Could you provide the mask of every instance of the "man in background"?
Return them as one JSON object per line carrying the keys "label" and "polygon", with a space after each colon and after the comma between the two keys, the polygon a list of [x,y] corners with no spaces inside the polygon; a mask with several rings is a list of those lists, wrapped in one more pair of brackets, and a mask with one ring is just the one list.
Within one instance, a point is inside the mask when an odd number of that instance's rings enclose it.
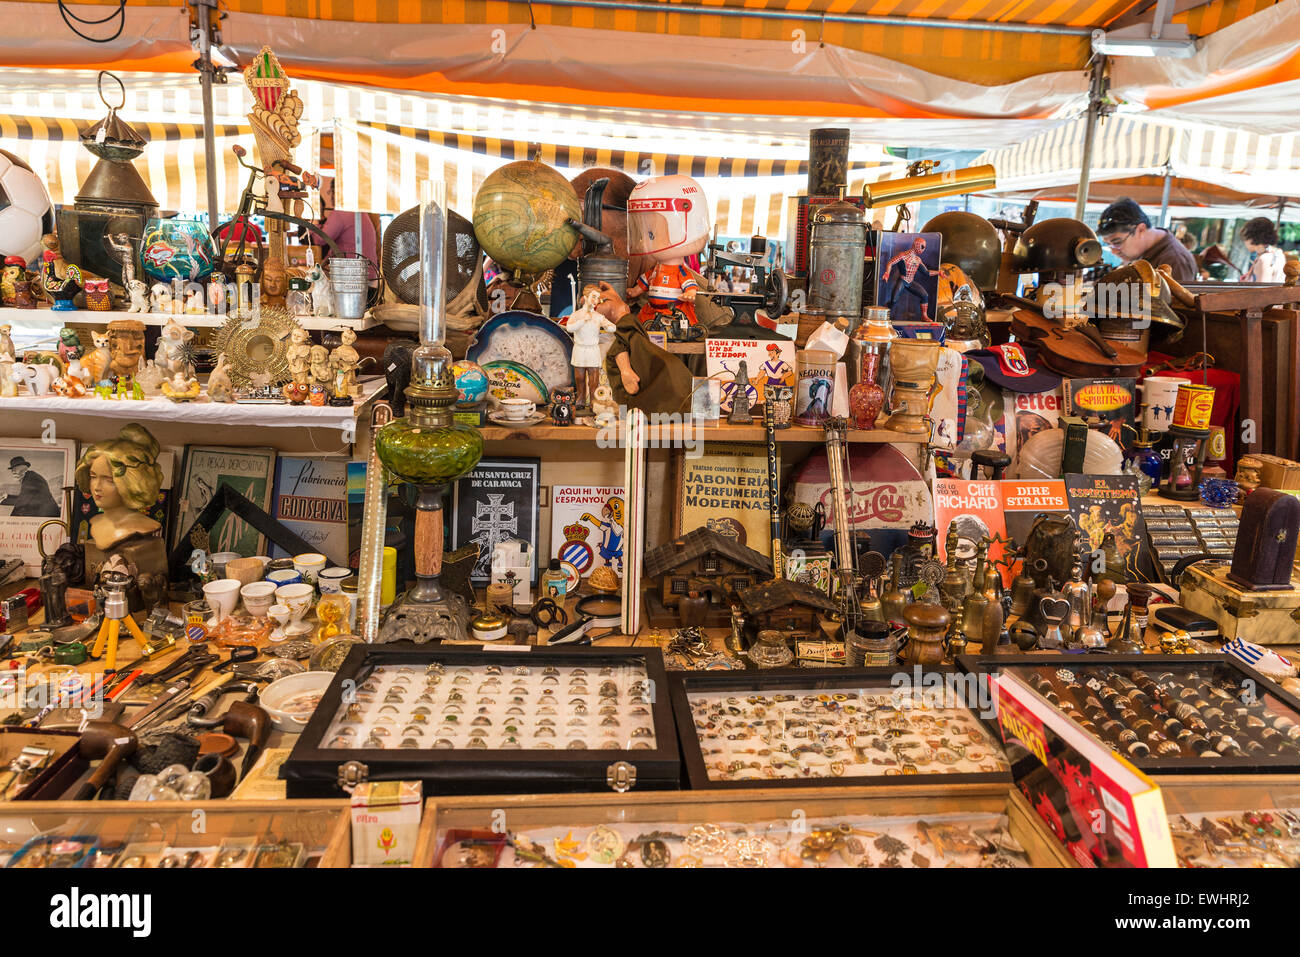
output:
{"label": "man in background", "polygon": [[[321,230],[335,243],[335,255],[353,255],[357,248],[355,229],[357,216],[355,212],[335,209],[334,177],[322,177],[320,191],[322,213]],[[374,264],[378,263],[377,238],[374,222],[368,214],[362,213],[360,217],[362,229],[360,252],[372,262],[369,275],[371,287],[377,286],[379,274]]]}
{"label": "man in background", "polygon": [[1199,276],[1195,257],[1169,230],[1153,227],[1150,220],[1137,203],[1130,198],[1124,197],[1106,207],[1101,216],[1096,231],[1097,235],[1125,264],[1143,259],[1154,267],[1169,264],[1174,279],[1181,283],[1195,282]]}

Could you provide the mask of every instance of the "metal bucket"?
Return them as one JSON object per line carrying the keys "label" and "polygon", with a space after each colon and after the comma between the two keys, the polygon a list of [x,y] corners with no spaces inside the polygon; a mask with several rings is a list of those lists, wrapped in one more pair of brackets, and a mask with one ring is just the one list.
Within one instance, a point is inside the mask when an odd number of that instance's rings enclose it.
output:
{"label": "metal bucket", "polygon": [[363,258],[350,258],[332,257],[329,261],[329,272],[334,298],[336,316],[345,319],[360,319],[364,316],[369,290],[369,261]]}

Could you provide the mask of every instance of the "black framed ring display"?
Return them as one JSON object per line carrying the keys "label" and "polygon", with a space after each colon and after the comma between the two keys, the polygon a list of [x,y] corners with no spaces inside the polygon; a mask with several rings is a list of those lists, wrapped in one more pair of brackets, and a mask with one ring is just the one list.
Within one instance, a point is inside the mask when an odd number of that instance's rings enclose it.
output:
{"label": "black framed ring display", "polygon": [[977,784],[1012,782],[1004,755],[972,709],[963,683],[971,679],[951,668],[904,671],[888,668],[670,673],[669,688],[690,789],[794,788],[836,785]]}
{"label": "black framed ring display", "polygon": [[680,765],[671,711],[661,690],[667,686],[662,654],[658,649],[468,645],[418,646],[409,642],[354,646],[335,675],[281,771],[290,797],[339,796],[347,780],[421,780],[427,794],[474,794],[676,789],[679,785]]}
{"label": "black framed ring display", "polygon": [[1149,774],[1219,774],[1300,773],[1300,699],[1240,661],[1228,655],[1036,655],[1009,657],[960,656],[957,663],[965,672],[977,675],[1004,672],[1017,676],[1058,711],[1142,771]]}

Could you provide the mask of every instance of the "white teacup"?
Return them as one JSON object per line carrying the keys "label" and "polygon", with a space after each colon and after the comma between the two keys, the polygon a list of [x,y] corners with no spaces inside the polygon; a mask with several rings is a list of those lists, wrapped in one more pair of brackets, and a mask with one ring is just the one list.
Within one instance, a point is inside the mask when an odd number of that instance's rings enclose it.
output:
{"label": "white teacup", "polygon": [[514,421],[520,421],[528,419],[535,411],[536,407],[534,402],[528,399],[516,397],[499,399],[499,403],[505,418]]}
{"label": "white teacup", "polygon": [[314,586],[321,571],[325,569],[328,560],[325,555],[317,553],[304,553],[293,557],[294,569],[301,575],[303,583]]}
{"label": "white teacup", "polygon": [[246,611],[254,617],[263,618],[267,616],[267,611],[275,600],[276,587],[272,582],[260,581],[244,585],[240,591]]}
{"label": "white teacup", "polygon": [[203,586],[203,593],[206,600],[210,602],[216,611],[215,617],[218,622],[234,613],[239,599],[239,594],[242,583],[236,579],[219,579],[208,583]]}

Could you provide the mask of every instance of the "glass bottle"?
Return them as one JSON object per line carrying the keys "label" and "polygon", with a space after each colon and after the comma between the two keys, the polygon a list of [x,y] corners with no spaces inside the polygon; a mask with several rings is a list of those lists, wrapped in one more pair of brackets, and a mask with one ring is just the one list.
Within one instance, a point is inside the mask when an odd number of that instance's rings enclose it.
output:
{"label": "glass bottle", "polygon": [[552,597],[558,602],[563,602],[567,591],[568,577],[562,568],[559,558],[552,558],[547,569],[543,572],[540,582],[540,593],[544,596]]}

